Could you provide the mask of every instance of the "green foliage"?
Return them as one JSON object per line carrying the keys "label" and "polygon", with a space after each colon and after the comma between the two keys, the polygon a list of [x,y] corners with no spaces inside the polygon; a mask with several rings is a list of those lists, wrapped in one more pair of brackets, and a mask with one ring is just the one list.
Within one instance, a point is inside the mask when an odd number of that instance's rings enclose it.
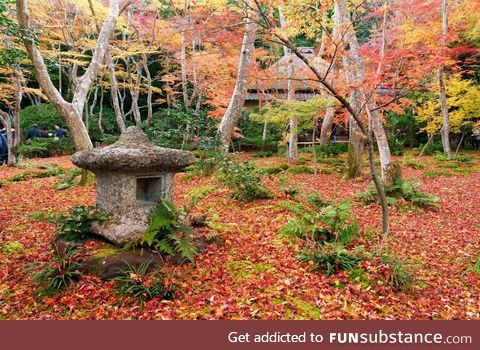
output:
{"label": "green foliage", "polygon": [[[443,153],[435,153],[433,157],[437,162],[441,162],[444,163],[440,165],[443,165],[447,164],[443,162],[456,162],[467,163],[471,163],[474,158],[474,157],[467,155],[462,155],[454,156],[449,158],[448,156]],[[453,164],[457,164],[458,167],[460,165],[457,163],[450,163]],[[456,165],[452,166],[455,167],[455,166]]]}
{"label": "green foliage", "polygon": [[115,135],[105,134],[101,137],[100,142],[101,144],[105,145],[109,145],[114,143],[118,141],[119,137],[120,136]]}
{"label": "green foliage", "polygon": [[[341,154],[348,152],[348,143],[333,143],[335,144],[319,145],[315,145],[315,150],[317,157],[322,158],[327,158],[334,157]],[[309,154],[313,153],[314,147],[305,147],[299,149],[299,153],[305,153]]]}
{"label": "green foliage", "polygon": [[288,178],[287,176],[284,176],[280,177],[279,182],[280,189],[287,197],[292,198],[296,197],[297,196],[301,193],[300,190],[302,186],[298,184],[292,184]]}
{"label": "green foliage", "polygon": [[156,247],[159,251],[168,255],[178,254],[183,259],[193,262],[197,249],[190,239],[193,233],[185,223],[181,216],[185,217],[186,213],[177,209],[171,201],[162,200],[155,208],[150,220],[149,228],[141,237],[139,243],[143,245],[152,246]]}
{"label": "green foliage", "polygon": [[252,164],[247,162],[241,163],[234,161],[230,161],[223,164],[222,168],[220,170],[222,174],[221,179],[224,185],[228,188],[233,190],[232,198],[239,200],[252,201],[258,199],[267,199],[272,197],[271,191],[265,188],[260,178],[253,172],[254,168]]}
{"label": "green foliage", "polygon": [[[269,152],[273,152],[277,150],[279,140],[281,139],[283,127],[280,126],[273,123],[267,123],[267,131],[265,140],[263,139],[264,121],[261,116],[260,118],[254,114],[243,113],[239,121],[238,126],[243,137],[243,138],[235,140],[235,142],[241,144],[242,149],[248,148],[253,149],[266,149],[270,151],[264,151],[262,157],[269,156]],[[259,156],[262,154],[260,151]]]}
{"label": "green foliage", "polygon": [[55,124],[64,124],[60,114],[53,104],[47,103],[41,103],[43,104],[33,105],[23,108],[20,113],[20,124],[22,132],[22,135],[27,135],[29,129],[31,128],[33,124],[37,124],[40,130],[46,125],[52,133]]}
{"label": "green foliage", "polygon": [[[401,198],[406,201],[420,207],[434,207],[439,208],[440,206],[438,197],[433,195],[427,194],[420,190],[420,182],[413,182],[397,181],[392,185],[384,189],[387,197],[387,201],[390,206],[396,204],[397,200]],[[354,196],[362,200],[366,203],[379,203],[379,196],[373,183],[371,183],[365,193],[359,193]]]}
{"label": "green foliage", "polygon": [[18,242],[12,242],[5,244],[2,248],[2,252],[6,255],[15,255],[20,253],[24,251],[25,248],[24,245]]}
{"label": "green foliage", "polygon": [[351,204],[350,200],[346,200],[338,204],[334,204],[323,206],[327,203],[319,201],[319,197],[308,197],[306,202],[290,202],[288,207],[283,201],[280,206],[296,214],[297,218],[292,219],[281,229],[281,233],[290,234],[317,242],[321,243],[330,242],[337,242],[347,246],[358,233],[359,228],[356,219],[350,224]]}
{"label": "green foliage", "polygon": [[471,257],[457,260],[457,262],[462,263],[466,263],[470,264],[464,271],[461,276],[464,276],[469,273],[478,274],[480,274],[480,256],[476,256],[478,257]]}
{"label": "green foliage", "polygon": [[404,146],[405,142],[404,140],[394,139],[392,140],[390,140],[389,143],[391,154],[395,155],[396,156],[400,156],[404,155]]}
{"label": "green foliage", "polygon": [[56,156],[68,155],[74,153],[74,146],[70,138],[66,137],[61,138],[63,139],[45,138],[38,138],[34,140],[31,140],[15,149],[16,155],[26,158],[32,158],[39,157],[44,158]]}
{"label": "green foliage", "polygon": [[257,170],[257,173],[263,175],[275,175],[283,172],[288,169],[288,165],[286,164],[282,164],[280,165],[275,167],[271,167],[261,168]]}
{"label": "green foliage", "polygon": [[354,237],[359,234],[359,227],[356,218],[351,219],[351,202],[347,200],[337,204],[329,204],[317,194],[306,197],[306,201],[298,202],[281,202],[279,206],[296,214],[296,218],[290,219],[279,232],[286,234],[293,235],[305,239],[307,245],[301,252],[299,258],[302,262],[313,262],[314,270],[325,270],[327,274],[333,274],[341,270],[350,269],[356,267],[360,259],[355,253],[351,253],[346,249],[351,243]]}
{"label": "green foliage", "polygon": [[408,167],[415,169],[423,169],[425,166],[423,162],[421,162],[415,158],[409,157],[405,157],[402,162],[402,165]]}
{"label": "green foliage", "polygon": [[210,176],[214,173],[227,161],[227,157],[222,153],[217,150],[213,149],[207,149],[205,150],[200,150],[194,151],[196,158],[195,163],[191,166],[187,168],[187,171],[194,175],[206,176]]}
{"label": "green foliage", "polygon": [[277,153],[274,151],[269,150],[267,151],[261,151],[254,154],[254,157],[259,158],[266,158],[274,156],[276,156]]}
{"label": "green foliage", "polygon": [[70,170],[69,171],[62,176],[61,175],[60,181],[56,184],[55,188],[58,190],[63,190],[68,189],[74,187],[78,185],[80,181],[80,180],[76,178],[79,177],[82,173],[82,169],[78,168]]}
{"label": "green foliage", "polygon": [[325,271],[327,275],[331,275],[335,274],[341,270],[350,270],[356,268],[360,260],[360,258],[344,249],[341,245],[335,244],[327,243],[315,249],[306,249],[302,251],[299,257],[300,261],[307,263],[311,261],[314,263],[313,268],[315,270]]}
{"label": "green foliage", "polygon": [[425,146],[425,144],[421,144],[416,148],[415,149],[416,151],[420,152],[422,151],[424,147],[426,148],[425,149],[423,154],[426,155],[430,155],[443,152],[443,147],[441,141],[442,140],[434,140],[433,142],[429,143],[426,147]]}
{"label": "green foliage", "polygon": [[27,270],[32,277],[32,281],[38,286],[41,295],[51,295],[62,291],[78,281],[82,275],[81,270],[81,264],[77,261],[75,261],[75,250],[68,250],[64,258],[56,254],[55,254],[52,262],[47,261],[37,262],[28,265]]}
{"label": "green foliage", "polygon": [[382,264],[390,270],[387,273],[388,280],[391,285],[397,290],[401,290],[406,289],[411,286],[414,282],[416,277],[410,266],[406,261],[396,257],[388,255],[384,255],[381,260]]}
{"label": "green foliage", "polygon": [[188,149],[193,149],[197,148],[199,144],[207,142],[215,138],[217,120],[209,117],[206,110],[197,111],[180,105],[178,109],[161,109],[153,114],[153,120],[151,126],[144,128],[149,138],[154,144],[164,147]]}
{"label": "green foliage", "polygon": [[288,168],[287,171],[288,172],[295,174],[301,174],[305,173],[308,174],[312,174],[314,173],[314,169],[312,166],[302,165],[296,165],[298,166],[293,166]]}
{"label": "green foliage", "polygon": [[82,239],[88,234],[91,226],[94,221],[102,222],[108,220],[108,217],[105,213],[99,212],[95,207],[82,205],[73,207],[70,211],[58,215],[50,216],[49,221],[57,223],[60,225],[58,233],[64,235],[64,239],[67,240]]}
{"label": "green foliage", "polygon": [[[392,112],[387,112],[387,129],[389,144],[393,154],[399,152],[404,146],[413,147],[418,145],[417,136],[420,126],[410,109],[406,113],[400,114]],[[395,147],[399,150],[396,152],[392,151]],[[415,95],[410,97],[415,99]]]}
{"label": "green foliage", "polygon": [[126,262],[125,263],[127,268],[118,270],[118,276],[114,278],[116,283],[115,288],[116,292],[123,296],[127,296],[141,299],[142,302],[150,300],[154,298],[173,300],[175,295],[176,286],[168,279],[166,274],[162,274],[157,270],[149,274],[151,264],[150,262],[146,262],[137,267]]}
{"label": "green foliage", "polygon": [[25,181],[29,179],[40,178],[44,178],[61,175],[65,173],[65,171],[64,170],[57,167],[54,167],[45,172],[41,171],[27,170],[21,173],[15,175],[9,179],[7,180],[10,182],[18,182]]}
{"label": "green foliage", "polygon": [[88,131],[92,142],[99,142],[103,144],[109,144],[111,140],[119,137],[113,135],[119,135],[120,131],[117,123],[115,114],[113,110],[103,105],[102,110],[102,127],[104,132],[103,136],[101,132],[98,124],[99,118],[99,107],[97,107],[93,114],[89,116],[89,121],[88,123],[89,129]]}

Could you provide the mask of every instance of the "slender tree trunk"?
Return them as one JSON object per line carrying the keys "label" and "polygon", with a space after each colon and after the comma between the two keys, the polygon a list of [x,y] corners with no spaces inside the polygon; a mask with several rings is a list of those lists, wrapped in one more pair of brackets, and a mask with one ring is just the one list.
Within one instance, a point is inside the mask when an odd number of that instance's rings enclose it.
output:
{"label": "slender tree trunk", "polygon": [[321,145],[327,145],[329,142],[330,137],[332,130],[333,121],[335,112],[334,98],[331,96],[329,96],[327,101],[327,105],[324,118],[322,124],[322,126],[320,134],[320,139],[319,141]]}
{"label": "slender tree trunk", "polygon": [[236,83],[229,106],[219,125],[218,132],[224,153],[228,153],[229,146],[231,141],[231,136],[238,121],[241,116],[247,93],[251,62],[253,55],[256,32],[257,25],[254,20],[246,19],[246,31],[243,39]]}
{"label": "slender tree trunk", "polygon": [[22,75],[21,77],[20,68],[18,63],[12,64],[12,76],[15,87],[15,102],[14,111],[15,129],[14,148],[20,146],[21,138],[22,135],[20,125],[20,115],[21,105],[23,94]]}
{"label": "slender tree trunk", "polygon": [[152,104],[152,79],[151,74],[148,67],[148,58],[146,54],[143,54],[142,57],[143,70],[144,70],[146,75],[147,81],[147,118],[146,120],[147,126],[150,126],[152,122],[153,115]]}
{"label": "slender tree trunk", "polygon": [[449,133],[450,127],[448,107],[447,102],[444,82],[443,79],[443,75],[444,67],[442,63],[438,69],[438,77],[437,75],[438,81],[439,91],[443,121],[443,125],[441,129],[441,136],[443,149],[445,154],[450,158],[451,156],[451,149],[449,137]]}
{"label": "slender tree trunk", "polygon": [[[289,164],[295,164],[298,160],[298,124],[299,126],[298,118],[294,117],[290,117],[289,124],[289,128],[287,157]],[[287,47],[283,45],[284,54],[287,58],[287,100],[295,100],[295,90],[292,79],[294,75],[293,58],[291,50]],[[285,17],[283,13],[282,5],[280,3],[278,7],[279,11],[280,23],[282,29],[286,29],[287,25]]]}
{"label": "slender tree trunk", "polygon": [[119,101],[119,97],[118,84],[115,73],[115,65],[112,59],[109,49],[106,54],[106,64],[109,70],[110,81],[111,87],[111,98],[113,107],[115,114],[117,124],[121,132],[125,131],[126,127],[122,112],[120,106]]}
{"label": "slender tree trunk", "polygon": [[[445,154],[450,158],[451,156],[451,149],[449,137],[450,129],[450,125],[448,108],[446,95],[444,82],[443,78],[444,74],[444,65],[445,64],[441,63],[438,69],[438,81],[439,91],[443,121],[443,125],[441,130],[441,134],[443,149]],[[442,16],[442,25],[443,29],[442,38],[442,51],[443,59],[445,59],[446,53],[446,37],[448,34],[448,23],[447,4],[447,0],[442,0],[441,8]]]}
{"label": "slender tree trunk", "polygon": [[100,95],[100,106],[98,118],[98,124],[99,130],[101,135],[104,136],[105,132],[102,124],[103,108],[104,93],[104,89],[102,85]]}

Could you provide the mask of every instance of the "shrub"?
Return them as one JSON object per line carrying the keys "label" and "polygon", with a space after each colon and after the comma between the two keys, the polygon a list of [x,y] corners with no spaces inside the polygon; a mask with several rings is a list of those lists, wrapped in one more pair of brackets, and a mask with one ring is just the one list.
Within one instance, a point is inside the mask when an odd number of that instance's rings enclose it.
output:
{"label": "shrub", "polygon": [[119,138],[113,135],[119,135],[120,133],[116,119],[115,112],[111,109],[103,105],[102,112],[102,126],[104,134],[102,135],[98,124],[99,116],[99,106],[97,106],[94,111],[94,114],[89,116],[89,124],[88,122],[89,129],[88,131],[92,142],[99,142],[103,144],[107,144],[110,142],[103,142],[106,140],[111,140],[111,138]]}
{"label": "shrub", "polygon": [[34,140],[31,140],[15,149],[16,155],[26,158],[32,158],[39,157],[44,158],[56,156],[68,155],[73,153],[75,149],[73,144],[70,138],[65,137],[59,140],[52,138],[38,138]]}
{"label": "shrub", "polygon": [[272,193],[265,187],[259,177],[253,173],[254,166],[247,162],[241,163],[234,161],[224,163],[221,169],[222,176],[221,178],[224,185],[233,190],[232,198],[239,200],[252,201],[258,199],[267,199],[272,197]]}
{"label": "shrub", "polygon": [[287,176],[282,176],[279,180],[280,189],[287,197],[292,198],[296,197],[300,194],[300,190],[302,186],[298,184],[292,184],[288,178]]}
{"label": "shrub", "polygon": [[178,210],[171,201],[162,200],[155,208],[150,220],[149,229],[140,237],[139,244],[154,247],[164,254],[171,255],[178,254],[183,259],[192,262],[198,250],[191,241],[190,237],[193,233],[182,219],[187,213]]}
{"label": "shrub", "polygon": [[115,288],[117,293],[121,295],[128,296],[141,299],[141,301],[147,301],[154,298],[158,298],[170,300],[174,299],[174,296],[176,287],[173,283],[169,282],[168,276],[157,271],[150,274],[148,273],[151,265],[149,262],[144,263],[137,267],[126,262],[127,268],[125,269],[119,269],[118,276],[114,278],[116,283]]}
{"label": "shrub", "polygon": [[48,103],[44,103],[36,105],[32,105],[21,109],[20,114],[20,124],[23,136],[27,135],[29,129],[36,123],[41,130],[46,125],[52,132],[55,124],[64,124],[60,114],[57,110],[52,104]]}
{"label": "shrub", "polygon": [[243,113],[239,121],[238,126],[243,137],[234,141],[235,143],[240,144],[242,149],[246,148],[251,149],[264,149],[275,151],[277,150],[279,141],[282,137],[282,128],[277,125],[270,123],[267,124],[267,136],[265,140],[263,138],[264,123],[256,120],[253,120],[248,113]]}
{"label": "shrub", "polygon": [[297,166],[293,166],[288,168],[287,171],[294,174],[300,174],[304,173],[309,174],[313,174],[314,172],[314,168],[311,166],[303,165],[299,165]]}
{"label": "shrub", "polygon": [[49,295],[62,291],[78,281],[82,275],[80,270],[81,264],[74,260],[75,256],[75,250],[68,250],[64,258],[54,253],[53,262],[44,261],[40,262],[35,262],[27,266],[28,273],[32,275],[32,280],[39,288],[40,294]]}
{"label": "shrub", "polygon": [[[396,204],[397,200],[401,198],[408,202],[420,207],[433,207],[440,208],[439,197],[425,193],[419,189],[421,183],[417,182],[407,182],[400,180],[390,186],[385,188],[385,192],[387,197],[387,201],[390,206]],[[379,196],[373,183],[371,183],[365,193],[356,194],[355,197],[359,198],[368,204],[371,203],[379,203]]]}

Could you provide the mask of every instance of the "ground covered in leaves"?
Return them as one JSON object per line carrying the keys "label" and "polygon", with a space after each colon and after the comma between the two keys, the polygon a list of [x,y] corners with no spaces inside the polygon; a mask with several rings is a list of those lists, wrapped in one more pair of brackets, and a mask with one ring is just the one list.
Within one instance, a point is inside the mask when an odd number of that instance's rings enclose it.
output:
{"label": "ground covered in leaves", "polygon": [[[422,209],[400,202],[391,208],[391,233],[384,239],[379,234],[380,210],[377,204],[366,205],[358,201],[354,201],[353,212],[359,219],[362,235],[359,239],[367,250],[382,242],[388,254],[405,259],[415,279],[408,288],[398,290],[389,282],[392,271],[374,259],[363,261],[355,271],[343,271],[331,276],[313,270],[311,264],[298,261],[300,239],[283,236],[279,231],[292,214],[278,206],[279,201],[287,199],[278,175],[262,175],[265,185],[275,193],[275,198],[244,203],[231,198],[228,189],[220,188],[207,196],[193,211],[194,215],[207,214],[208,225],[199,233],[217,237],[206,253],[195,256],[195,264],[168,265],[164,268],[177,288],[174,301],[154,299],[142,304],[137,299],[121,297],[114,291],[115,282],[102,280],[91,276],[83,276],[79,283],[60,293],[47,297],[38,296],[25,267],[33,261],[52,261],[51,241],[56,231],[56,225],[32,218],[32,214],[61,212],[76,205],[95,205],[95,185],[61,190],[55,189],[60,177],[27,178],[22,181],[7,181],[28,170],[46,171],[54,164],[63,169],[73,169],[68,157],[31,160],[21,168],[0,167],[0,319],[479,319],[480,291],[479,275],[469,268],[478,257],[480,245],[480,158],[477,154],[473,162],[459,166],[426,157],[416,160],[410,157],[402,158],[404,178],[421,180],[422,190],[440,197],[441,209]],[[326,160],[319,165],[319,175],[310,174],[311,157],[305,154],[305,167],[285,173],[289,184],[306,193],[316,190],[325,198],[338,202],[365,190],[370,182],[367,175],[359,180],[342,180],[342,159]],[[176,177],[175,192],[177,204],[182,204],[191,190],[212,183],[212,178],[181,174]],[[264,168],[276,167],[285,162],[283,158],[273,157],[261,159],[242,154]],[[1,247],[12,247],[13,242],[21,243],[25,248],[13,251]]]}

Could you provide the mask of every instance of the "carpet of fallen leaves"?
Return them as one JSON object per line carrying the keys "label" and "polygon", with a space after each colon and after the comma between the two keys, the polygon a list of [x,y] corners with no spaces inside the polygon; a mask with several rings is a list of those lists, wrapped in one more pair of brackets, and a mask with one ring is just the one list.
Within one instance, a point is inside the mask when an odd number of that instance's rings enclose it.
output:
{"label": "carpet of fallen leaves", "polygon": [[[75,205],[95,205],[95,185],[55,191],[57,176],[5,184],[0,190],[0,247],[11,242],[20,242],[27,248],[17,255],[5,255],[0,248],[0,319],[479,319],[480,285],[478,275],[463,272],[469,265],[458,260],[478,255],[480,244],[480,158],[477,153],[475,161],[459,170],[440,168],[432,157],[422,157],[423,169],[403,168],[404,178],[421,180],[423,190],[441,197],[441,210],[420,209],[400,205],[391,209],[391,232],[385,244],[389,253],[409,260],[417,273],[417,281],[410,289],[398,292],[388,284],[385,272],[371,261],[362,263],[367,283],[352,279],[347,271],[331,276],[312,271],[311,266],[297,261],[297,253],[301,242],[281,236],[278,231],[287,221],[290,214],[277,206],[278,200],[286,198],[279,189],[278,177],[263,177],[266,183],[276,194],[276,199],[242,203],[231,199],[227,188],[214,192],[196,207],[195,214],[208,214],[211,219],[210,231],[216,231],[220,243],[209,245],[209,252],[197,256],[194,265],[166,266],[179,286],[175,300],[169,301],[155,299],[142,305],[136,300],[125,298],[121,304],[114,290],[114,282],[107,282],[91,276],[84,276],[77,285],[53,297],[39,298],[32,292],[34,287],[24,269],[29,262],[51,260],[50,242],[55,233],[55,225],[28,218],[29,213],[53,213],[63,211]],[[353,198],[354,194],[365,190],[369,182],[368,175],[359,180],[344,180],[339,172],[329,170],[330,174],[321,173],[316,177],[310,174],[288,174],[290,183],[301,185],[304,193],[315,189],[325,197],[333,199]],[[377,241],[380,218],[380,208],[374,204],[365,206],[356,201],[354,212],[358,217],[364,235],[370,235],[370,240]],[[180,173],[175,180],[175,199],[180,205],[190,190],[211,182],[211,178],[188,178]],[[40,163],[53,163],[63,168],[73,168],[68,157],[32,160],[26,168],[33,168]],[[24,169],[0,167],[0,182],[26,170]],[[261,166],[275,166],[285,161],[280,157],[254,160]],[[328,169],[324,163],[319,169]]]}

